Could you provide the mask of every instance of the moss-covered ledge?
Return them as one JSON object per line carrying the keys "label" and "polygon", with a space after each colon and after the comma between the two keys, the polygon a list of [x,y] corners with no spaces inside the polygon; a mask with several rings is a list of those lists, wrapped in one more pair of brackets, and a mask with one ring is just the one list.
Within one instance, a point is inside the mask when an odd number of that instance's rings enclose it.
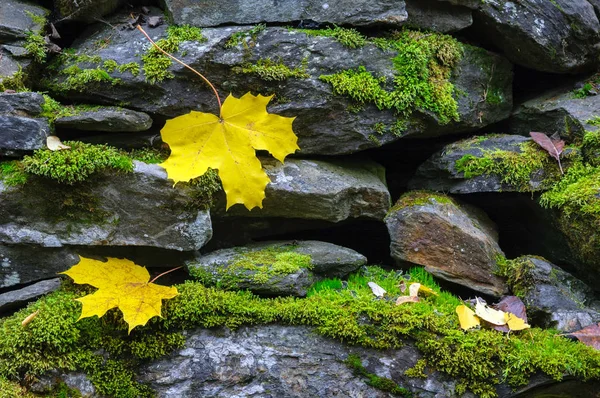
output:
{"label": "moss-covered ledge", "polygon": [[[506,383],[513,386],[526,385],[530,377],[539,370],[557,381],[568,375],[583,380],[600,378],[600,353],[591,348],[557,335],[555,331],[534,328],[528,331],[512,333],[510,337],[493,330],[474,330],[467,332],[460,330],[454,310],[461,300],[440,290],[431,277],[420,269],[410,271],[410,280],[422,283],[438,292],[438,296],[425,297],[418,303],[396,306],[393,299],[401,294],[398,285],[405,277],[397,272],[387,272],[375,266],[349,277],[346,287],[323,282],[315,286],[306,299],[292,298],[261,299],[247,292],[226,291],[206,287],[194,281],[177,285],[180,295],[166,303],[162,318],[154,318],[147,326],[137,328],[128,336],[119,312],[112,310],[103,319],[89,318],[79,321],[80,304],[72,299],[85,294],[84,290],[69,285],[7,318],[0,320],[0,379],[24,383],[53,369],[84,371],[102,395],[124,397],[143,397],[152,394],[147,386],[134,382],[135,368],[144,361],[156,359],[183,345],[182,331],[189,328],[223,326],[235,329],[242,325],[256,325],[274,322],[291,325],[311,325],[317,333],[351,344],[382,349],[401,347],[407,339],[414,339],[426,362],[426,369],[439,371],[459,380],[456,394],[469,390],[483,397],[495,397],[497,383]],[[392,300],[377,300],[367,284],[371,280],[384,288]],[[38,309],[40,314],[24,329],[20,321]],[[108,360],[96,352],[101,348],[111,356]]]}

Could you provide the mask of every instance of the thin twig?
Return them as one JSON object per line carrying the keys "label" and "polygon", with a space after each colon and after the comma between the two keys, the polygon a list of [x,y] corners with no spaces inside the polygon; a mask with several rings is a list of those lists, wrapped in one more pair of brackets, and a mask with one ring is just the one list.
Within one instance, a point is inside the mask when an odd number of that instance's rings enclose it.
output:
{"label": "thin twig", "polygon": [[206,77],[196,70],[182,61],[160,48],[150,37],[138,23],[137,29],[141,31],[145,36],[152,44],[154,47],[164,54],[177,62],[190,70],[202,78],[212,89],[216,97],[219,107],[219,114],[221,118],[221,112],[222,106],[220,98],[218,92],[214,86]]}
{"label": "thin twig", "polygon": [[151,280],[149,283],[152,283],[157,279],[167,274],[177,270],[184,267],[180,266],[167,271],[160,274]]}

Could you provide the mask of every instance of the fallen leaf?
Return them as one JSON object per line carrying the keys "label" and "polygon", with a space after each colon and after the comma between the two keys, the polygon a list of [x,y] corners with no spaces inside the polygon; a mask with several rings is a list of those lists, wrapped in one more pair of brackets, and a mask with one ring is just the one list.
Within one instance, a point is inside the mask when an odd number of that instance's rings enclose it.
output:
{"label": "fallen leaf", "polygon": [[398,286],[399,290],[403,293],[405,293],[407,289],[407,286],[404,280],[402,281],[398,284]]}
{"label": "fallen leaf", "polygon": [[563,173],[562,166],[560,161],[560,157],[565,145],[565,141],[561,140],[559,135],[553,135],[552,137],[548,137],[545,133],[535,132],[530,132],[530,136],[536,143],[550,154],[554,158],[558,161],[559,166],[561,173]]}
{"label": "fallen leaf", "polygon": [[69,276],[78,284],[88,284],[99,289],[96,292],[78,299],[83,305],[80,319],[96,315],[101,318],[109,309],[118,307],[123,314],[123,319],[129,324],[129,332],[138,325],[145,325],[152,317],[161,315],[162,300],[175,297],[178,293],[176,288],[158,285],[150,282],[150,275],[146,269],[126,259],[109,258],[106,262],[80,257],[79,263],[63,273]]}
{"label": "fallen leaf", "polygon": [[456,307],[456,313],[458,314],[459,320],[460,325],[463,330],[467,330],[480,325],[480,320],[475,316],[475,312],[465,305],[460,305]]}
{"label": "fallen leaf", "polygon": [[373,282],[368,282],[368,285],[371,289],[374,295],[380,298],[384,296],[386,293],[386,291],[381,287],[377,284]]}
{"label": "fallen leaf", "polygon": [[46,144],[49,150],[54,151],[69,149],[72,147],[65,145],[61,142],[61,141],[59,137],[55,136],[48,136],[46,140]]}
{"label": "fallen leaf", "polygon": [[503,311],[499,311],[489,307],[483,302],[477,299],[477,303],[475,307],[475,313],[477,316],[485,321],[494,325],[506,325],[506,315]]}
{"label": "fallen leaf", "polygon": [[412,283],[409,287],[409,296],[413,297],[417,297],[418,295],[419,290],[421,286],[421,284],[419,283]]}
{"label": "fallen leaf", "polygon": [[529,323],[528,325],[525,320],[511,313],[506,313],[506,321],[508,328],[512,331],[517,331],[525,329],[530,328],[530,327]]}
{"label": "fallen leaf", "polygon": [[410,302],[418,302],[420,301],[419,297],[415,296],[399,296],[397,300],[396,301],[396,305],[399,305]]}
{"label": "fallen leaf", "polygon": [[34,318],[36,318],[39,313],[39,310],[37,310],[25,318],[21,323],[22,327],[26,327],[28,324],[32,322]]}
{"label": "fallen leaf", "polygon": [[222,105],[221,118],[215,115],[194,111],[167,121],[161,132],[162,138],[171,147],[171,156],[161,165],[167,170],[168,176],[176,182],[187,181],[202,175],[210,168],[217,169],[227,197],[227,208],[239,202],[248,208],[261,207],[265,195],[264,189],[270,181],[256,155],[255,150],[267,150],[282,163],[286,156],[298,150],[296,135],[292,132],[292,123],[294,119],[267,113],[266,106],[272,97],[257,96],[247,93],[239,99],[229,95]]}
{"label": "fallen leaf", "polygon": [[567,333],[564,334],[576,337],[579,341],[586,345],[590,346],[600,351],[600,322],[586,327],[578,331]]}
{"label": "fallen leaf", "polygon": [[520,298],[516,296],[504,296],[501,301],[494,305],[495,309],[508,313],[511,313],[527,322],[526,308],[524,304]]}

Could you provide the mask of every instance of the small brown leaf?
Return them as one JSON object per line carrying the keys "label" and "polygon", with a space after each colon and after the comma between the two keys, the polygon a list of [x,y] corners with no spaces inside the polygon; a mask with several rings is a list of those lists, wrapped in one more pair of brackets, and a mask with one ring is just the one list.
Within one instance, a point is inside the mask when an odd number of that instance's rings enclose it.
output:
{"label": "small brown leaf", "polygon": [[564,174],[560,160],[560,156],[563,150],[565,145],[564,141],[560,139],[560,136],[554,135],[550,139],[545,133],[535,132],[530,132],[531,138],[540,146],[545,150],[554,158],[557,160],[561,173]]}
{"label": "small brown leaf", "polygon": [[37,310],[25,318],[21,323],[22,327],[26,327],[28,324],[32,322],[35,317],[39,314],[39,310]]}
{"label": "small brown leaf", "polygon": [[405,293],[407,289],[407,286],[404,280],[402,281],[398,284],[398,286],[399,290],[403,293]]}
{"label": "small brown leaf", "polygon": [[600,351],[600,323],[597,324],[594,324],[577,331],[569,333],[566,333],[566,335],[574,336],[575,337],[584,344],[592,347]]}

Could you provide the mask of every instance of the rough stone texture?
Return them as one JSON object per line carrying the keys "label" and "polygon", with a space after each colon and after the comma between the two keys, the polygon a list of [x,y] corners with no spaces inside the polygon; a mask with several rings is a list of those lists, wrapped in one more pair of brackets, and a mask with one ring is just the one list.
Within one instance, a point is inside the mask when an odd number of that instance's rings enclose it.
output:
{"label": "rough stone texture", "polygon": [[529,319],[537,325],[548,328],[553,327],[564,332],[576,331],[592,324],[600,322],[600,303],[592,301],[594,294],[593,290],[583,282],[542,258],[530,256],[524,258],[532,263],[531,275],[533,287],[523,299],[526,306]]}
{"label": "rough stone texture", "polygon": [[59,248],[43,248],[36,246],[23,246],[25,245],[14,246],[0,245],[0,288],[4,288],[21,284],[26,284],[38,281],[42,279],[54,277],[58,273],[66,270],[78,262],[78,257],[74,252],[69,249]]}
{"label": "rough stone texture", "polygon": [[152,129],[150,131],[125,134],[114,134],[110,133],[104,134],[88,134],[78,137],[77,140],[87,143],[94,144],[106,144],[117,148],[129,150],[133,149],[150,148],[160,148],[162,143],[162,139],[159,131]]}
{"label": "rough stone texture", "polygon": [[550,133],[558,133],[569,138],[581,137],[587,131],[597,131],[600,127],[589,124],[589,120],[600,115],[600,95],[590,96],[583,98],[575,98],[572,89],[568,90],[553,90],[523,103],[517,107],[510,120],[510,131],[515,134],[528,135],[530,131],[538,131]]}
{"label": "rough stone texture", "polygon": [[352,218],[383,219],[390,205],[390,195],[385,184],[385,171],[382,166],[370,161],[350,160],[335,160],[329,161],[294,159],[287,159],[284,164],[272,159],[261,158],[261,162],[271,181],[267,187],[262,209],[256,208],[250,211],[239,205],[230,208],[226,213],[222,204],[213,210],[214,217],[275,217],[322,220],[336,222]]}
{"label": "rough stone texture", "polygon": [[364,25],[383,24],[399,26],[407,19],[404,1],[400,0],[383,0],[379,1],[361,0],[335,0],[327,2],[312,0],[241,0],[233,2],[225,2],[205,0],[161,0],[176,25],[187,24],[194,26],[207,27],[225,25],[235,25],[254,24],[263,22],[274,23],[286,23],[290,24],[295,21],[310,20],[321,23],[349,24],[357,26]]}
{"label": "rough stone texture", "polygon": [[50,127],[45,119],[33,118],[17,116],[0,115],[0,155],[11,156],[18,156],[24,153],[45,147],[46,138],[50,133]]}
{"label": "rough stone texture", "polygon": [[44,295],[52,292],[58,289],[61,282],[59,278],[42,281],[29,286],[16,290],[0,294],[0,313],[23,306],[29,302],[37,299]]}
{"label": "rough stone texture", "polygon": [[98,109],[82,112],[76,115],[57,118],[54,124],[58,127],[89,131],[118,132],[135,132],[148,130],[152,125],[152,119],[147,114],[117,107],[103,107]]}
{"label": "rough stone texture", "polygon": [[473,22],[472,11],[465,7],[458,7],[454,5],[436,0],[406,0],[406,7],[408,14],[407,26],[429,29],[440,32],[453,32],[461,30],[470,26]]}
{"label": "rough stone texture", "polygon": [[[9,187],[0,182],[0,242],[7,244],[36,244],[48,247],[60,247],[64,245],[139,246],[155,247],[177,250],[198,250],[211,238],[212,231],[209,212],[190,210],[188,197],[183,190],[174,189],[166,177],[166,172],[159,166],[135,162],[135,169],[133,173],[100,177],[89,183],[68,189],[67,186],[35,179],[22,186]],[[65,201],[87,203],[87,209],[64,207]],[[76,212],[69,217],[64,214],[70,212]]]}
{"label": "rough stone texture", "polygon": [[[357,114],[349,111],[350,101],[344,96],[332,95],[331,85],[320,80],[319,76],[364,66],[376,76],[385,76],[390,84],[394,74],[393,62],[394,52],[382,50],[371,44],[358,49],[350,49],[328,37],[309,36],[304,33],[281,28],[268,28],[244,45],[226,49],[224,45],[232,34],[249,28],[223,28],[202,29],[207,41],[203,43],[190,42],[182,43],[178,54],[187,63],[202,71],[215,84],[222,94],[231,92],[238,97],[249,91],[267,95],[275,93],[275,103],[269,107],[269,112],[296,118],[293,129],[299,137],[300,153],[331,155],[352,153],[398,140],[400,137],[389,132],[374,137],[374,124],[393,125],[398,119],[390,109],[382,111],[370,104]],[[407,128],[403,136],[434,136],[474,130],[509,117],[512,106],[512,65],[504,58],[473,46],[465,46],[465,53],[451,77],[458,93],[457,98],[460,121],[440,126],[435,116],[428,112],[415,111],[407,122]],[[175,77],[156,84],[146,83],[144,74],[134,77],[128,72],[114,72],[110,75],[121,80],[118,85],[90,84],[81,92],[55,93],[86,103],[124,103],[129,108],[172,118],[192,110],[216,113],[214,94],[197,78],[181,65],[175,63],[170,68]],[[120,64],[139,61],[146,48],[141,44],[138,30],[123,30],[117,36],[109,26],[102,24],[93,26],[73,47],[79,52],[114,60]],[[253,74],[234,73],[232,69],[248,62],[253,63],[266,58],[281,60],[289,68],[300,68],[305,64],[309,79],[289,78],[283,81],[266,81]],[[165,36],[166,24],[148,30],[154,40]],[[487,91],[494,92],[500,101],[494,104],[484,100]],[[109,38],[109,43],[105,48],[98,50],[95,42]],[[118,25],[129,16],[123,16],[110,21]],[[97,64],[82,64],[81,68],[97,68]],[[64,78],[59,71],[55,77],[60,81]]]}
{"label": "rough stone texture", "polygon": [[481,6],[482,2],[481,0],[439,0],[437,1],[448,2],[454,5],[463,6],[468,8],[475,9],[479,8]]}
{"label": "rough stone texture", "polygon": [[266,249],[289,249],[295,253],[309,255],[311,259],[312,269],[302,268],[289,274],[274,275],[266,282],[258,282],[253,278],[255,271],[241,270],[235,271],[236,278],[241,279],[236,285],[238,289],[247,289],[259,294],[271,296],[280,295],[290,295],[302,297],[306,295],[307,290],[317,279],[325,277],[343,277],[354,271],[367,262],[366,258],[353,250],[329,243],[316,241],[282,241],[278,242],[263,242],[240,247],[219,250],[205,255],[199,256],[185,264],[192,274],[197,270],[213,276],[213,283],[217,284],[220,280],[219,272],[225,270],[248,253]]}
{"label": "rough stone texture", "polygon": [[65,20],[85,22],[90,23],[103,16],[112,13],[125,2],[122,0],[54,0],[54,7],[59,17],[58,22]]}
{"label": "rough stone texture", "polygon": [[480,26],[483,34],[502,50],[511,61],[529,68],[545,72],[562,73],[572,73],[592,68],[597,62],[600,38],[600,24],[592,6],[587,0],[559,0],[547,1],[525,0],[515,1],[491,0],[483,2],[474,15],[476,21]]}
{"label": "rough stone texture", "polygon": [[44,98],[41,94],[33,92],[21,92],[19,93],[0,93],[0,114],[5,115],[35,116],[42,112],[42,106],[44,103]]}
{"label": "rough stone texture", "polygon": [[425,194],[414,192],[401,197],[385,219],[391,240],[391,256],[398,261],[406,261],[424,266],[427,271],[442,279],[465,286],[479,292],[497,297],[508,291],[505,282],[493,273],[496,266],[496,256],[503,253],[497,242],[497,235],[492,222],[484,213],[470,206],[460,204],[446,197],[441,202],[438,195],[427,198]]}
{"label": "rough stone texture", "polygon": [[[409,189],[423,189],[456,194],[461,194],[487,192],[507,192],[520,191],[523,189],[501,181],[501,176],[491,175],[482,175],[469,178],[464,178],[464,173],[457,171],[455,163],[465,155],[472,155],[476,157],[482,157],[485,151],[491,151],[500,150],[521,153],[520,144],[532,140],[521,136],[509,135],[494,135],[489,138],[481,140],[470,139],[451,144],[435,154],[420,166],[409,184]],[[543,188],[542,183],[546,177],[542,168],[537,172],[533,172],[528,188],[534,192]]]}
{"label": "rough stone texture", "polygon": [[36,25],[26,12],[29,12],[37,16],[45,17],[50,12],[46,9],[33,3],[19,0],[3,0],[0,4],[0,43],[6,43],[26,39],[28,31],[38,31],[44,26]]}

